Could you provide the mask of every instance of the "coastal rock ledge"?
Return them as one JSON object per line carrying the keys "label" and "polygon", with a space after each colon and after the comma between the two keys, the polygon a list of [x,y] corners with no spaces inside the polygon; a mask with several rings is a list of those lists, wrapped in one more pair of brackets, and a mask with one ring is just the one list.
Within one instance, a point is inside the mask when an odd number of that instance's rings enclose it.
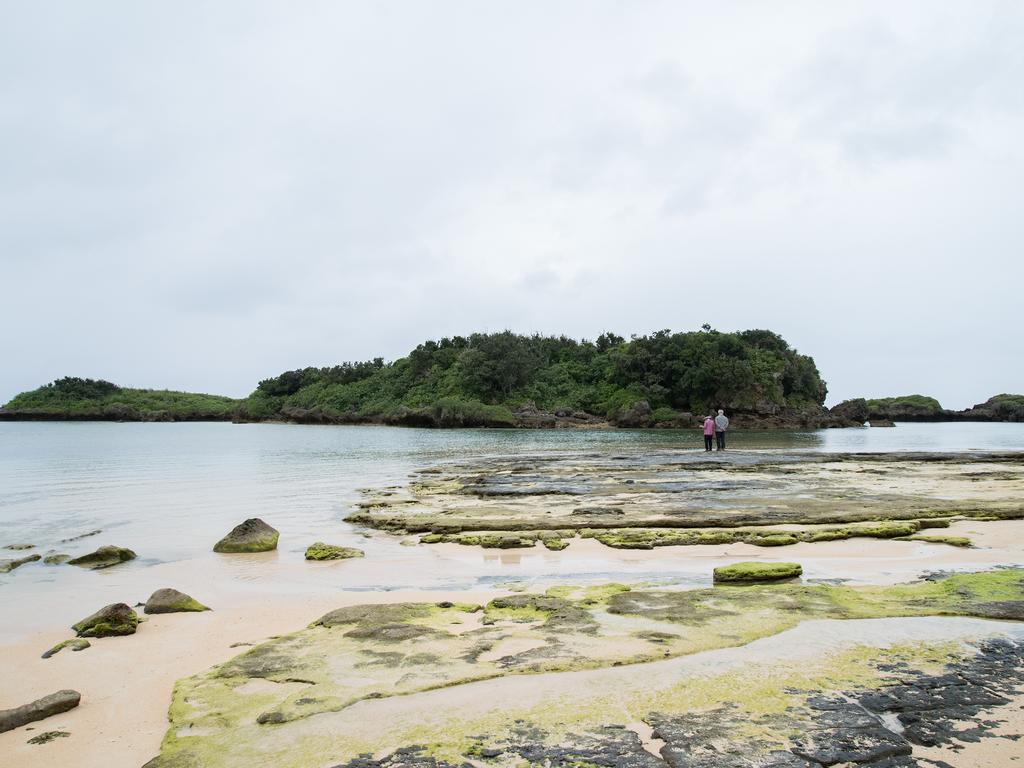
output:
{"label": "coastal rock ledge", "polygon": [[279,532],[259,518],[251,518],[238,525],[214,546],[213,551],[220,553],[248,553],[270,551],[277,549]]}

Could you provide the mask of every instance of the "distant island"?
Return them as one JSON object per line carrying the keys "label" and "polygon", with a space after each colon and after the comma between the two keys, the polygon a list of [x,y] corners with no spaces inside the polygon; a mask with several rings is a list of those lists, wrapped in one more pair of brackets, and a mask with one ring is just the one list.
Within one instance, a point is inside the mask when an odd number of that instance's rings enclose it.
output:
{"label": "distant island", "polygon": [[727,333],[705,326],[701,331],[673,333],[667,330],[628,339],[606,332],[593,341],[505,332],[446,338],[421,344],[407,356],[386,364],[383,359],[288,371],[259,382],[253,393],[243,400],[208,394],[126,388],[106,381],[67,377],[15,397],[0,410],[0,420],[238,421],[344,424],[378,424],[437,427],[690,427],[712,410],[723,407],[738,428],[812,428],[854,426],[869,421],[1024,421],[1024,395],[998,395],[967,411],[946,411],[935,399],[918,395],[871,400],[850,400],[828,409],[823,406],[828,389],[811,357],[798,353],[779,335],[766,329]]}

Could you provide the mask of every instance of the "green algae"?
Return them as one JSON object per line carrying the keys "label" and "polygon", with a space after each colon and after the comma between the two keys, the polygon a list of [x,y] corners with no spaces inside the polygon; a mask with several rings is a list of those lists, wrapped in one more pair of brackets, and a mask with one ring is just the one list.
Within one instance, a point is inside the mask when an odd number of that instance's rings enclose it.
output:
{"label": "green algae", "polygon": [[315,542],[306,549],[305,554],[305,560],[320,561],[346,559],[363,557],[365,553],[359,549],[327,544],[320,542]]}
{"label": "green algae", "polygon": [[765,562],[747,561],[714,568],[714,581],[725,583],[742,583],[776,581],[790,579],[798,577],[803,573],[802,568],[798,563],[778,562]]}
{"label": "green algae", "polygon": [[915,535],[913,536],[899,537],[899,540],[912,541],[919,541],[931,543],[942,544],[963,548],[970,548],[973,546],[972,542],[969,538],[960,536],[928,535]]}

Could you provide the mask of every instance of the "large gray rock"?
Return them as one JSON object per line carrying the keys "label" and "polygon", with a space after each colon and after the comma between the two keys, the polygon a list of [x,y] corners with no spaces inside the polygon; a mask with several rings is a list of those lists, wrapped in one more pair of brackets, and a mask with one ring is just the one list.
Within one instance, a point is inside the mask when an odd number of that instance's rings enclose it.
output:
{"label": "large gray rock", "polygon": [[101,637],[131,635],[135,633],[139,619],[135,611],[125,603],[118,603],[106,606],[90,616],[77,623],[72,627],[80,637]]}
{"label": "large gray rock", "polygon": [[82,695],[75,690],[65,689],[49,695],[23,706],[5,710],[0,710],[0,732],[5,732],[48,717],[65,712],[78,706]]}
{"label": "large gray rock", "polygon": [[246,553],[276,550],[279,536],[279,532],[259,518],[252,518],[245,521],[237,526],[214,546],[213,551],[221,553]]}
{"label": "large gray rock", "polygon": [[200,603],[190,596],[172,588],[165,588],[155,591],[145,603],[144,610],[145,614],[159,614],[181,612],[199,612],[211,610],[206,606]]}
{"label": "large gray rock", "polygon": [[71,565],[93,569],[101,569],[113,566],[136,558],[136,553],[130,549],[109,545],[99,547],[94,552],[66,561]]}

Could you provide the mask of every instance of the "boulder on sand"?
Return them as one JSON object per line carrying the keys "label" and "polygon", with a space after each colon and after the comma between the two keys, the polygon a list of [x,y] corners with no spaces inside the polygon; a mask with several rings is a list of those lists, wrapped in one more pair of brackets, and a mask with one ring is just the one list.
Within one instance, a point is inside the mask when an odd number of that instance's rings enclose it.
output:
{"label": "boulder on sand", "polygon": [[136,558],[136,553],[130,549],[109,545],[99,547],[94,552],[66,561],[71,565],[93,569],[101,569],[113,566]]}
{"label": "boulder on sand", "polygon": [[135,611],[125,603],[117,603],[106,606],[95,613],[72,626],[79,637],[101,637],[131,635],[135,633],[139,619]]}
{"label": "boulder on sand", "polygon": [[214,546],[213,551],[221,553],[244,553],[259,552],[275,550],[278,544],[279,532],[259,518],[251,518],[238,525]]}
{"label": "boulder on sand", "polygon": [[8,573],[24,564],[40,560],[41,556],[37,554],[34,554],[26,557],[15,559],[6,559],[0,560],[0,573]]}
{"label": "boulder on sand", "polygon": [[190,596],[172,588],[165,588],[155,591],[145,603],[144,610],[145,614],[159,614],[181,612],[199,612],[211,610],[206,606],[200,603]]}
{"label": "boulder on sand", "polygon": [[29,704],[14,708],[0,711],[0,732],[5,732],[22,726],[32,722],[65,712],[78,706],[82,695],[76,691],[67,689],[48,695]]}
{"label": "boulder on sand", "polygon": [[363,557],[365,553],[359,549],[327,544],[320,542],[316,542],[307,548],[305,555],[305,559],[310,560],[333,560]]}

